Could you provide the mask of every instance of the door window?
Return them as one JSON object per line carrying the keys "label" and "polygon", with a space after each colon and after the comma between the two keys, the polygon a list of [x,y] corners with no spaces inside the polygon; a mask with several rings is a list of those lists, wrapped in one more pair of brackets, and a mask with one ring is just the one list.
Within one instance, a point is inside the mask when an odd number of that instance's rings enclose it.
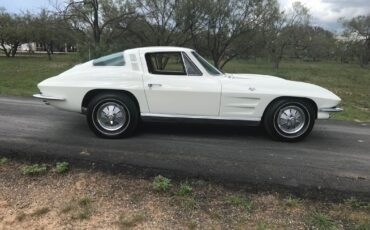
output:
{"label": "door window", "polygon": [[186,72],[184,64],[182,58],[181,52],[160,52],[156,53],[147,53],[145,56],[148,68],[148,71],[153,74],[168,75],[186,75]]}

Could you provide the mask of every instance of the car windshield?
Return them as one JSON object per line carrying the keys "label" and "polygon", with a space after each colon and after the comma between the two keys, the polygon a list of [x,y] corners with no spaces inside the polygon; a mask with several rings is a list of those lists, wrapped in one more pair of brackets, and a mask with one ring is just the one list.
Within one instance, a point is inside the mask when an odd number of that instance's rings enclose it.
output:
{"label": "car windshield", "polygon": [[222,73],[222,72],[212,65],[204,58],[197,53],[193,51],[192,53],[195,58],[196,58],[209,74],[214,75],[221,75]]}
{"label": "car windshield", "polygon": [[99,58],[94,60],[93,63],[94,66],[124,66],[125,64],[124,55],[123,57],[123,52],[117,52],[119,53],[115,53],[105,56]]}

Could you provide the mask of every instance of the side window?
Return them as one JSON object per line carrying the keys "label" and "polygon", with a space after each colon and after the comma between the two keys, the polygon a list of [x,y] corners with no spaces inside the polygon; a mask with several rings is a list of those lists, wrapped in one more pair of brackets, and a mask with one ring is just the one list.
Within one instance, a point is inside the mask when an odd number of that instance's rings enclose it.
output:
{"label": "side window", "polygon": [[93,63],[94,66],[124,66],[125,64],[124,55],[123,57],[123,52],[118,52],[120,53],[116,53],[105,56],[99,58],[94,60]]}
{"label": "side window", "polygon": [[184,65],[182,58],[181,52],[159,52],[157,53],[147,53],[145,56],[149,72],[153,74],[174,75],[186,75],[186,73]]}
{"label": "side window", "polygon": [[183,53],[184,62],[187,74],[190,76],[202,76],[202,73],[198,68],[191,60],[186,54],[186,53],[183,52],[182,55]]}

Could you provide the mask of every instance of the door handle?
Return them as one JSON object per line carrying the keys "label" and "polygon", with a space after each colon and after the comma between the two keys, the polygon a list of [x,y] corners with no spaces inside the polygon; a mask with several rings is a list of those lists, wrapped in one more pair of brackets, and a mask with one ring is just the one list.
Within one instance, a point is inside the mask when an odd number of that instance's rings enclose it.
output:
{"label": "door handle", "polygon": [[148,86],[150,88],[151,88],[155,86],[160,87],[163,85],[161,84],[149,83]]}

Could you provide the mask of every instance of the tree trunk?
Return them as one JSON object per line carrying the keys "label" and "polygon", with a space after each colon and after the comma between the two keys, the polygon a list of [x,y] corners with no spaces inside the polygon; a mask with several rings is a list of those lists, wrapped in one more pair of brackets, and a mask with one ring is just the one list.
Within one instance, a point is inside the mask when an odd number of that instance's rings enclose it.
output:
{"label": "tree trunk", "polygon": [[5,52],[6,57],[8,57],[9,59],[10,55],[11,50],[8,51],[5,46],[4,42],[1,42],[1,46],[3,50],[4,54]]}
{"label": "tree trunk", "polygon": [[19,42],[14,43],[11,47],[11,57],[15,57],[15,55],[16,55],[19,44]]}

